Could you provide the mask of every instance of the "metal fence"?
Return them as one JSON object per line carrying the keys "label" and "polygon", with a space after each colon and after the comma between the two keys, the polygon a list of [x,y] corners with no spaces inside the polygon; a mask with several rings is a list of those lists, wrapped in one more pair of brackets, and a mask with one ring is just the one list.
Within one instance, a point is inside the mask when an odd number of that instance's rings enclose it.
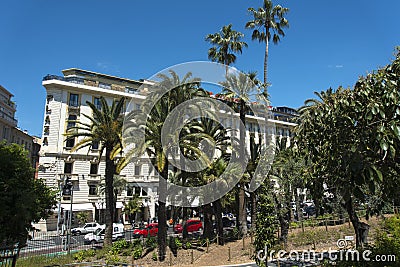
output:
{"label": "metal fence", "polygon": [[[34,234],[30,240],[28,240],[26,246],[20,249],[19,257],[27,257],[39,255],[52,255],[63,254],[67,252],[68,248],[67,236],[63,235],[59,235],[52,233],[39,233]],[[79,235],[75,236],[71,236],[70,247],[71,251],[75,250],[79,250],[93,248],[96,244],[84,244],[84,235]]]}

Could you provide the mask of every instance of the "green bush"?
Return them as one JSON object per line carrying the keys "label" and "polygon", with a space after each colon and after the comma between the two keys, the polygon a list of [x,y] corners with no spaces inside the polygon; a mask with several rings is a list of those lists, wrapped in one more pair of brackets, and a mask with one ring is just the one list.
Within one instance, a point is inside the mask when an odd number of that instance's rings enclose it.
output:
{"label": "green bush", "polygon": [[[374,243],[372,250],[374,255],[395,255],[398,262],[400,258],[400,217],[398,214],[397,216],[391,217],[384,220],[381,225],[382,228],[376,231]],[[396,266],[394,265],[387,265],[390,266]],[[398,266],[400,265],[395,265]]]}
{"label": "green bush", "polygon": [[187,241],[189,242],[186,242],[184,246],[186,250],[187,249],[190,249],[192,246],[191,242]]}
{"label": "green bush", "polygon": [[121,240],[119,240],[113,243],[111,249],[115,254],[120,254],[123,250],[129,248],[131,244],[124,239]]}
{"label": "green bush", "polygon": [[155,249],[157,246],[157,241],[155,237],[148,237],[145,242],[145,246],[146,248]]}
{"label": "green bush", "polygon": [[110,250],[105,256],[105,260],[106,264],[116,264],[120,262],[121,261],[118,255],[119,254],[117,254]]}
{"label": "green bush", "polygon": [[74,259],[78,261],[79,262],[85,261],[86,259],[94,257],[96,254],[96,252],[92,249],[88,249],[90,250],[82,250],[78,252],[73,255]]}
{"label": "green bush", "polygon": [[140,244],[139,246],[135,247],[133,251],[132,256],[134,259],[138,259],[142,257],[143,249],[143,248]]}
{"label": "green bush", "polygon": [[181,249],[182,247],[182,243],[180,239],[179,238],[175,238],[174,240],[176,248]]}
{"label": "green bush", "polygon": [[157,254],[158,253],[154,252],[152,254],[152,259],[153,261],[157,261],[158,259]]}

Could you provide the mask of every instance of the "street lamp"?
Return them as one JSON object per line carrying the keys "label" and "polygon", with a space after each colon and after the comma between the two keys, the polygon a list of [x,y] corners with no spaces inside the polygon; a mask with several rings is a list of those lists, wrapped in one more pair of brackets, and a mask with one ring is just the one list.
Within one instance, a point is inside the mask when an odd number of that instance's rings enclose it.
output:
{"label": "street lamp", "polygon": [[[98,200],[99,214],[98,213],[99,219],[99,223],[102,224],[104,223],[104,221],[102,217],[104,217],[104,215],[102,209],[103,211],[105,200],[104,202],[104,198],[100,197]],[[102,214],[103,216],[101,216]]]}

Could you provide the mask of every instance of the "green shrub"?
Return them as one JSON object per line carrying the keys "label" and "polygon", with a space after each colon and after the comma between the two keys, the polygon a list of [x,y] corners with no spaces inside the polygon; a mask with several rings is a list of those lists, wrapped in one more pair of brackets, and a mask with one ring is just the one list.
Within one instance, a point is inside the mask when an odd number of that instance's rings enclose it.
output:
{"label": "green shrub", "polygon": [[157,246],[157,241],[155,237],[148,237],[145,242],[145,246],[146,248],[155,249]]}
{"label": "green shrub", "polygon": [[132,256],[134,259],[138,259],[142,257],[143,249],[143,248],[140,244],[140,246],[135,247],[133,251]]}
{"label": "green shrub", "polygon": [[180,239],[179,238],[175,238],[174,240],[176,248],[181,249],[182,247],[182,243]]}
{"label": "green shrub", "polygon": [[120,262],[121,261],[117,254],[111,251],[109,251],[105,256],[105,260],[106,264],[116,264]]}
{"label": "green shrub", "polygon": [[186,249],[190,249],[192,246],[191,241],[190,243],[189,241],[185,243],[185,247]]}
{"label": "green shrub", "polygon": [[152,255],[152,259],[153,261],[157,261],[158,259],[157,253],[155,252],[153,252]]}
{"label": "green shrub", "polygon": [[128,242],[124,239],[120,240],[119,240],[113,243],[111,249],[115,254],[118,254],[122,252],[122,250],[126,249],[130,247],[130,243]]}
{"label": "green shrub", "polygon": [[[391,217],[384,220],[381,225],[382,228],[376,231],[374,243],[372,250],[374,255],[395,255],[397,260],[400,259],[400,217],[398,214],[397,216]],[[391,266],[393,265],[388,265]]]}
{"label": "green shrub", "polygon": [[90,250],[82,250],[78,252],[73,255],[74,259],[78,261],[79,262],[85,261],[86,259],[94,257],[96,254],[96,252],[92,249],[88,249]]}

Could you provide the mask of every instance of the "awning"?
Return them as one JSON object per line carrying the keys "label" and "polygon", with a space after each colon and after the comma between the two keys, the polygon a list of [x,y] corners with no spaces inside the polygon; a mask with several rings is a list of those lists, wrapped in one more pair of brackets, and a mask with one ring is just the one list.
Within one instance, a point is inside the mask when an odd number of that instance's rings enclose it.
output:
{"label": "awning", "polygon": [[[72,211],[78,211],[89,210],[93,210],[93,207],[92,203],[78,203],[74,204],[73,202],[72,207]],[[65,210],[70,210],[70,204],[64,203],[62,205],[61,203],[61,208],[63,208]]]}
{"label": "awning", "polygon": [[[106,209],[106,207],[105,203],[101,204],[99,203],[95,203],[96,210],[97,209]],[[121,209],[125,207],[124,206],[122,202],[116,202],[116,207],[117,209]]]}

